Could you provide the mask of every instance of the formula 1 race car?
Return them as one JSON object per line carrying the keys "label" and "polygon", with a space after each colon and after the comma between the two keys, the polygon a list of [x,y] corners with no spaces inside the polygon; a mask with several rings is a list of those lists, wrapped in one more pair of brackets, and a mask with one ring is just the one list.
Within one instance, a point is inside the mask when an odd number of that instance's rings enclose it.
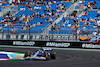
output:
{"label": "formula 1 race car", "polygon": [[40,48],[42,49],[38,49],[33,55],[33,53],[29,51],[26,53],[25,52],[24,59],[27,60],[45,60],[56,59],[56,52],[52,52],[54,51],[51,49],[46,49]]}

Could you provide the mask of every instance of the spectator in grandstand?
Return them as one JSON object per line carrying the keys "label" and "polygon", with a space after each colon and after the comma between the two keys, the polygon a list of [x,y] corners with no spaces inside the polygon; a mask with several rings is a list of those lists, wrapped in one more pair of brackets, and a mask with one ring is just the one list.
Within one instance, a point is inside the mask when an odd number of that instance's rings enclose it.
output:
{"label": "spectator in grandstand", "polygon": [[40,25],[43,25],[43,22],[41,20]]}
{"label": "spectator in grandstand", "polygon": [[45,21],[45,22],[49,22],[49,18],[48,17]]}
{"label": "spectator in grandstand", "polygon": [[36,26],[35,22],[33,25],[32,23],[32,27],[35,27]]}
{"label": "spectator in grandstand", "polygon": [[85,10],[84,15],[88,15],[88,11],[87,13]]}
{"label": "spectator in grandstand", "polygon": [[60,8],[57,8],[56,11],[59,12],[61,11]]}
{"label": "spectator in grandstand", "polygon": [[39,17],[42,18],[42,15],[40,13]]}
{"label": "spectator in grandstand", "polygon": [[76,20],[77,24],[79,22],[79,18],[77,18]]}
{"label": "spectator in grandstand", "polygon": [[82,18],[81,22],[84,22],[85,20],[83,17]]}
{"label": "spectator in grandstand", "polygon": [[76,32],[76,27],[73,23],[72,26],[71,26],[74,32],[73,34],[77,33]]}
{"label": "spectator in grandstand", "polygon": [[7,16],[6,18],[5,16],[3,22],[8,22]]}
{"label": "spectator in grandstand", "polygon": [[73,23],[76,23],[76,21],[77,20],[73,19]]}
{"label": "spectator in grandstand", "polygon": [[100,32],[99,31],[98,36],[100,36]]}
{"label": "spectator in grandstand", "polygon": [[30,6],[29,9],[29,11],[34,11],[35,9]]}
{"label": "spectator in grandstand", "polygon": [[94,18],[93,20],[91,16],[89,20],[91,22],[95,22],[96,20]]}
{"label": "spectator in grandstand", "polygon": [[52,18],[50,17],[45,20],[47,22],[53,22]]}
{"label": "spectator in grandstand", "polygon": [[95,43],[97,43],[97,36],[95,39]]}
{"label": "spectator in grandstand", "polygon": [[39,16],[39,12],[35,12],[35,14],[38,18]]}
{"label": "spectator in grandstand", "polygon": [[67,27],[71,27],[71,25],[72,24],[68,23]]}
{"label": "spectator in grandstand", "polygon": [[94,3],[93,8],[94,9],[96,10],[97,8]]}
{"label": "spectator in grandstand", "polygon": [[22,24],[21,20],[18,24],[18,25],[22,25]]}
{"label": "spectator in grandstand", "polygon": [[83,28],[83,31],[87,30],[86,29],[85,25]]}
{"label": "spectator in grandstand", "polygon": [[31,28],[33,24],[31,24],[33,23],[29,24],[29,28]]}
{"label": "spectator in grandstand", "polygon": [[86,33],[85,31],[85,34],[88,34],[86,35],[90,34],[89,27]]}
{"label": "spectator in grandstand", "polygon": [[57,3],[56,7],[60,7],[60,5],[61,4]]}
{"label": "spectator in grandstand", "polygon": [[56,27],[57,26],[56,22],[53,27]]}
{"label": "spectator in grandstand", "polygon": [[97,42],[98,43],[100,43],[100,36],[99,39]]}
{"label": "spectator in grandstand", "polygon": [[97,27],[97,23],[96,22],[93,26],[93,28],[96,28]]}
{"label": "spectator in grandstand", "polygon": [[38,9],[36,10],[41,10],[41,7],[38,5],[34,7],[34,10]]}
{"label": "spectator in grandstand", "polygon": [[90,23],[89,21],[85,21],[84,26],[88,25],[89,27]]}
{"label": "spectator in grandstand", "polygon": [[98,35],[97,34],[98,32],[96,28],[92,34],[94,37]]}
{"label": "spectator in grandstand", "polygon": [[41,14],[42,18],[46,18],[45,17],[44,13]]}
{"label": "spectator in grandstand", "polygon": [[22,9],[21,7],[19,11],[25,11],[25,8],[23,6]]}
{"label": "spectator in grandstand", "polygon": [[81,28],[80,33],[82,36],[84,33],[84,32],[83,28]]}
{"label": "spectator in grandstand", "polygon": [[2,3],[0,1],[0,12],[2,8]]}
{"label": "spectator in grandstand", "polygon": [[1,26],[0,29],[0,33],[4,32],[3,31]]}
{"label": "spectator in grandstand", "polygon": [[77,23],[74,25],[78,28],[79,27],[79,23]]}
{"label": "spectator in grandstand", "polygon": [[67,20],[64,22],[67,24],[69,24],[69,21],[67,17]]}
{"label": "spectator in grandstand", "polygon": [[38,20],[37,25],[40,26],[40,22]]}
{"label": "spectator in grandstand", "polygon": [[20,17],[13,17],[13,21],[14,23],[18,21]]}
{"label": "spectator in grandstand", "polygon": [[57,30],[60,30],[60,25],[55,23],[57,25],[55,26]]}
{"label": "spectator in grandstand", "polygon": [[82,0],[82,3],[85,3],[85,0]]}
{"label": "spectator in grandstand", "polygon": [[87,6],[87,10],[91,10],[92,9],[91,6],[90,1]]}
{"label": "spectator in grandstand", "polygon": [[2,6],[2,2],[0,0],[0,6]]}
{"label": "spectator in grandstand", "polygon": [[77,15],[71,14],[70,18],[74,19],[74,15],[75,16]]}
{"label": "spectator in grandstand", "polygon": [[71,17],[69,16],[68,14],[66,17],[67,19]]}
{"label": "spectator in grandstand", "polygon": [[58,17],[59,17],[60,14],[57,12],[55,14],[56,19]]}
{"label": "spectator in grandstand", "polygon": [[20,30],[27,30],[27,26],[25,25],[21,27],[23,28]]}
{"label": "spectator in grandstand", "polygon": [[7,27],[8,25],[7,21],[4,26]]}
{"label": "spectator in grandstand", "polygon": [[96,18],[99,18],[100,16],[97,12]]}
{"label": "spectator in grandstand", "polygon": [[65,27],[65,22],[62,22],[62,27]]}
{"label": "spectator in grandstand", "polygon": [[89,17],[88,20],[86,17],[86,21],[90,21]]}
{"label": "spectator in grandstand", "polygon": [[11,29],[11,33],[13,34],[17,33],[17,28],[14,27],[14,29]]}
{"label": "spectator in grandstand", "polygon": [[80,33],[80,29],[78,27],[77,31],[77,35],[81,34]]}
{"label": "spectator in grandstand", "polygon": [[97,25],[99,28],[100,26],[100,20],[98,18]]}
{"label": "spectator in grandstand", "polygon": [[23,19],[22,15],[20,15],[20,17],[19,21],[22,21]]}
{"label": "spectator in grandstand", "polygon": [[85,25],[82,29],[81,27],[81,34],[84,35],[85,33],[86,28]]}

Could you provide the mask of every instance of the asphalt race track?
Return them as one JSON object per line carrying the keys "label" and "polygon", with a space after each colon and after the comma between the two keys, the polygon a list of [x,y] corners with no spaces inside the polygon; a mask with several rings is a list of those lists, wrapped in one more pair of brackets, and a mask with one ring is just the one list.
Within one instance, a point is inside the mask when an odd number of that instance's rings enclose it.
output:
{"label": "asphalt race track", "polygon": [[[16,60],[10,61],[12,60],[8,61],[0,61],[0,67],[100,67],[100,52],[98,51],[86,51],[72,50],[55,50],[57,49],[53,50],[57,52],[57,56],[56,60],[43,61],[35,60],[32,61],[28,60],[27,61],[23,60],[19,61],[21,60],[17,60],[15,61]],[[34,52],[38,49],[34,48],[34,49],[29,48],[25,49],[27,48],[6,48],[8,47],[4,48],[3,47],[1,48],[0,49],[1,50],[10,51],[19,52],[25,53],[23,52],[32,51]]]}

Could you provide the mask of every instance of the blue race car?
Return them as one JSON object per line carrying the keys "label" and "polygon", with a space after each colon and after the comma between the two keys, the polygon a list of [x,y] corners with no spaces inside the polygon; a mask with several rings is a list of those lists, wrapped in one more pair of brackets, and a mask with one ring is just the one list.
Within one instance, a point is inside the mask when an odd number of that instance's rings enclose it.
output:
{"label": "blue race car", "polygon": [[33,53],[29,51],[26,53],[25,52],[24,59],[27,60],[45,60],[56,59],[56,52],[52,52],[54,51],[51,49],[46,49],[40,48],[42,49],[38,49],[33,55]]}

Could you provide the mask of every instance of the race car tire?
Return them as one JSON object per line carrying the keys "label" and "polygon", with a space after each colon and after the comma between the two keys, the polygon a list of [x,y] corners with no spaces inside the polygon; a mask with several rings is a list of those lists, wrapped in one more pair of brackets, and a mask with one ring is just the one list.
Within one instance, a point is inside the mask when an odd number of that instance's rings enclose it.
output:
{"label": "race car tire", "polygon": [[24,59],[26,60],[30,60],[31,59],[27,59],[25,58],[29,56],[30,58],[31,54],[31,52],[29,55],[27,51],[24,55]]}
{"label": "race car tire", "polygon": [[28,52],[26,52],[24,56],[25,59],[28,55]]}
{"label": "race car tire", "polygon": [[51,55],[51,59],[56,59],[56,53],[52,52]]}
{"label": "race car tire", "polygon": [[43,57],[47,58],[46,59],[45,61],[50,60],[52,58],[50,57],[49,56],[47,52],[45,52]]}

